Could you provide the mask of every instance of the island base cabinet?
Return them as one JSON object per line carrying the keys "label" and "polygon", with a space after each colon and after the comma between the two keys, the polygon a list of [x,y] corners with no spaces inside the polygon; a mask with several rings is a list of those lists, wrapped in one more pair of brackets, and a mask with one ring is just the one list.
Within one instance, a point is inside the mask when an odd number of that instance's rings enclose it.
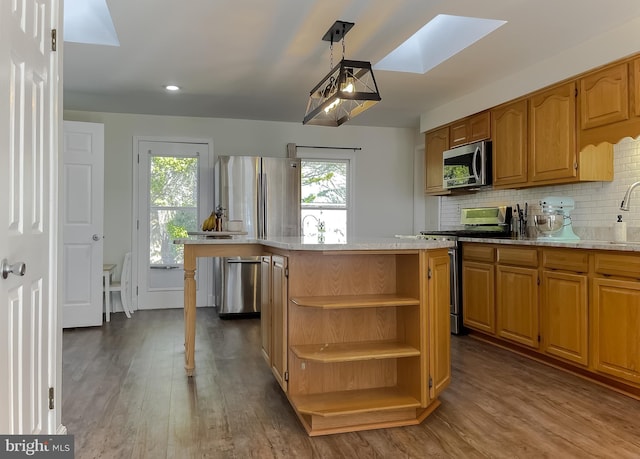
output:
{"label": "island base cabinet", "polygon": [[[433,346],[442,347],[444,333],[448,333],[449,287],[448,255],[446,249],[432,250],[360,252],[289,252],[288,257],[288,308],[286,325],[287,359],[287,396],[308,434],[313,436],[361,430],[418,424],[438,406],[437,393],[449,383],[449,349],[432,350]],[[447,324],[446,330],[435,330]],[[437,392],[433,386],[437,380]]]}
{"label": "island base cabinet", "polygon": [[593,282],[592,325],[592,342],[593,364],[595,370],[604,373],[635,383],[640,385],[640,284],[635,280],[621,280],[596,278]]}

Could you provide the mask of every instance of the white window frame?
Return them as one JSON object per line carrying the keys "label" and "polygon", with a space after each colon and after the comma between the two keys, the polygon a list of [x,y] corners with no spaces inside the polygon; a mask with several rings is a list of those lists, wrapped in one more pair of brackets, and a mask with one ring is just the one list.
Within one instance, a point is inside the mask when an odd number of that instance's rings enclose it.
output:
{"label": "white window frame", "polygon": [[347,201],[346,205],[347,219],[347,240],[352,239],[356,233],[356,225],[353,216],[353,211],[355,208],[356,199],[355,195],[356,159],[355,151],[351,150],[327,149],[318,149],[302,147],[297,147],[297,157],[303,160],[347,161],[348,161],[347,184]]}

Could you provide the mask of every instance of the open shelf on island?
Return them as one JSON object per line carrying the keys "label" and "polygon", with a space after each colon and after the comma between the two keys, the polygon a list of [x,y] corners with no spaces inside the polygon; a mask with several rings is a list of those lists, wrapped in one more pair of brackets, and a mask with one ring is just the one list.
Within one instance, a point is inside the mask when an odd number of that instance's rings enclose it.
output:
{"label": "open shelf on island", "polygon": [[355,343],[334,343],[318,344],[296,345],[290,347],[298,358],[305,360],[309,360],[327,363],[334,362],[346,362],[366,360],[399,358],[419,356],[420,350],[412,346],[403,343],[393,342],[371,342]]}
{"label": "open shelf on island", "polygon": [[341,309],[358,308],[381,307],[404,306],[416,306],[420,304],[420,299],[392,294],[366,294],[364,295],[349,295],[327,296],[311,296],[291,298],[291,302],[299,306],[304,307],[327,309]]}
{"label": "open shelf on island", "polygon": [[388,410],[396,410],[420,407],[420,402],[407,394],[397,387],[378,388],[302,395],[296,395],[291,397],[296,409],[303,414],[326,417],[358,414]]}

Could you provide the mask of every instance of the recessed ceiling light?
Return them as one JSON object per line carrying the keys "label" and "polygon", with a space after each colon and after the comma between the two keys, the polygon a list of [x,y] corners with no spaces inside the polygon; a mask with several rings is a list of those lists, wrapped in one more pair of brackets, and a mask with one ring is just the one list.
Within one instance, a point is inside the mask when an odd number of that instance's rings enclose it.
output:
{"label": "recessed ceiling light", "polygon": [[505,24],[508,21],[447,15],[441,14],[434,18],[411,37],[373,66],[374,70],[384,70],[414,73],[425,73]]}
{"label": "recessed ceiling light", "polygon": [[175,85],[166,85],[165,88],[166,90],[174,92],[175,91],[179,91],[181,88],[179,86]]}

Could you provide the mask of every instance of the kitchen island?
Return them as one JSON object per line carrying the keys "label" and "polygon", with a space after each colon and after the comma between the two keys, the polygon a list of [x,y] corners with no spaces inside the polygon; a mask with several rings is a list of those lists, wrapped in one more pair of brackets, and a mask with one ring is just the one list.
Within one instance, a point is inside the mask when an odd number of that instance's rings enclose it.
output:
{"label": "kitchen island", "polygon": [[284,238],[264,240],[238,239],[177,239],[175,243],[184,245],[185,293],[185,368],[189,376],[195,370],[194,351],[196,319],[195,294],[196,257],[239,256],[262,256],[262,332],[263,354],[309,436],[415,424],[419,423],[439,405],[438,394],[448,385],[450,378],[449,277],[450,264],[447,250],[452,242],[393,239],[357,239],[344,244],[322,244],[297,238]]}

